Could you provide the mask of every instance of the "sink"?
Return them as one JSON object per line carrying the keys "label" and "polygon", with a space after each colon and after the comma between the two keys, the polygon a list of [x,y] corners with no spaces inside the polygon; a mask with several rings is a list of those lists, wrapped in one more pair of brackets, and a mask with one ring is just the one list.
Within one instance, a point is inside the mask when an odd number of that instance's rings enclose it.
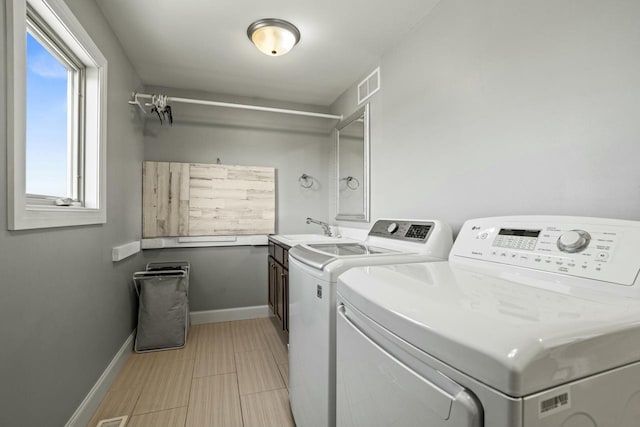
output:
{"label": "sink", "polygon": [[315,240],[313,241],[322,240],[333,240],[337,237],[330,237],[325,235],[315,234],[293,234],[291,235],[281,235],[279,236],[288,240],[296,241]]}

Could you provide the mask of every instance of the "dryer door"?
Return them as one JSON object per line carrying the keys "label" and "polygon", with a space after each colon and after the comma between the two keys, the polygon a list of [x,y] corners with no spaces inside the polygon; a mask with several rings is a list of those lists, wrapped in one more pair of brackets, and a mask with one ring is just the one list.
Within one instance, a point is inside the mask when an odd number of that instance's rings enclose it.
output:
{"label": "dryer door", "polygon": [[483,427],[482,408],[473,395],[458,384],[402,349],[407,343],[397,339],[390,339],[390,333],[352,307],[341,303],[338,308],[337,329],[337,427]]}

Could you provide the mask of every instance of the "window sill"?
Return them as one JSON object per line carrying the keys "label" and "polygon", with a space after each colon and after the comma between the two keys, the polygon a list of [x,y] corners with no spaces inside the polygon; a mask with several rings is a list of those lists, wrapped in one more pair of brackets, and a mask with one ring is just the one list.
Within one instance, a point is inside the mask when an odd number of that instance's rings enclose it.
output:
{"label": "window sill", "polygon": [[46,205],[40,205],[34,204],[32,205],[30,204],[25,207],[25,210],[30,211],[36,211],[59,212],[96,212],[100,210],[98,209],[87,208],[80,206],[68,206]]}
{"label": "window sill", "polygon": [[100,224],[106,223],[106,210],[68,206],[26,205],[22,211],[16,212],[9,229],[16,230],[37,229],[44,228],[63,227],[89,225]]}

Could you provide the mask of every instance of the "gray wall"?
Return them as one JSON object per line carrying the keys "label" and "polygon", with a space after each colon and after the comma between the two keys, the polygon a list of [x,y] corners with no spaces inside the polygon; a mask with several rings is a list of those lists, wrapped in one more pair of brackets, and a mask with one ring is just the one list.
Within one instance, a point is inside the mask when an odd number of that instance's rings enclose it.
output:
{"label": "gray wall", "polygon": [[[319,227],[305,224],[305,217],[312,216],[326,221],[329,217],[329,172],[330,131],[337,121],[279,114],[173,103],[174,126],[160,125],[158,118],[149,115],[145,123],[144,152],[145,160],[214,163],[219,158],[223,164],[266,166],[276,168],[276,232],[281,234],[319,232]],[[148,261],[182,259],[192,262],[192,276],[190,282],[190,301],[192,310],[197,311],[259,305],[267,304],[267,246],[245,247],[145,250],[145,257]],[[169,88],[147,87],[146,92],[200,99],[212,99],[217,101],[264,105],[281,108],[318,111],[318,106],[268,102],[264,100],[234,97],[195,91],[187,91]],[[316,182],[310,190],[301,188],[297,179],[304,173],[313,176]]]}
{"label": "gray wall", "polygon": [[[103,225],[14,232],[7,232],[6,179],[6,98],[4,89],[0,91],[0,181],[0,289],[0,333],[2,349],[0,353],[0,426],[60,426],[66,423],[131,332],[134,324],[134,300],[130,284],[131,273],[143,265],[142,255],[114,264],[111,260],[111,247],[140,238],[141,168],[143,148],[141,123],[126,104],[132,90],[141,84],[113,34],[93,1],[68,0],[68,4],[107,58],[109,67],[108,134],[108,223]],[[0,46],[4,46],[4,20],[5,0],[0,0]],[[0,58],[0,79],[3,88],[6,80],[6,59],[3,48]]]}
{"label": "gray wall", "polygon": [[[640,167],[640,120],[640,41],[640,1],[542,1],[455,0],[441,2],[407,37],[381,60],[381,91],[372,98],[372,217],[436,217],[450,222],[457,230],[465,219],[482,216],[518,214],[565,214],[640,219]],[[349,114],[355,107],[355,93],[352,87],[333,106],[333,110]]]}

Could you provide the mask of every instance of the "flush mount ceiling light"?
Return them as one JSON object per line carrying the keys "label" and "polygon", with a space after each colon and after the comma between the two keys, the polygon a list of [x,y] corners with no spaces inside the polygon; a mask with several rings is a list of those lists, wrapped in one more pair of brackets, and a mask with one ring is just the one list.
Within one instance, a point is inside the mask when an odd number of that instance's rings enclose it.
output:
{"label": "flush mount ceiling light", "polygon": [[297,44],[300,39],[300,31],[292,24],[283,20],[271,18],[254,21],[247,29],[247,34],[249,38],[260,51],[269,56],[278,56],[286,54]]}

